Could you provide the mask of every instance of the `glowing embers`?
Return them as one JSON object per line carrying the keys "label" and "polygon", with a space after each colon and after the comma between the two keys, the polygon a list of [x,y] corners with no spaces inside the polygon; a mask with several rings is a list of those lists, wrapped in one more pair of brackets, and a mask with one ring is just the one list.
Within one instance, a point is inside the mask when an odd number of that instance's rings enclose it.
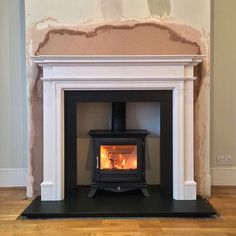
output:
{"label": "glowing embers", "polygon": [[100,148],[100,169],[111,170],[117,169],[120,170],[130,170],[137,169],[137,146],[135,145],[101,145]]}

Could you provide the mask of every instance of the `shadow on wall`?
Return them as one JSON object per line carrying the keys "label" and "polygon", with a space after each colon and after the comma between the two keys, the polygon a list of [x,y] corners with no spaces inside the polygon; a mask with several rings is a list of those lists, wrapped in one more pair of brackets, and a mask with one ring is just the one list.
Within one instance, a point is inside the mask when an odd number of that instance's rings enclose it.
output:
{"label": "shadow on wall", "polygon": [[[105,20],[119,20],[121,19],[123,14],[122,9],[122,1],[118,0],[100,0],[101,9],[103,16]],[[151,16],[158,16],[161,18],[167,16],[169,16],[171,12],[171,5],[170,0],[147,0],[147,2],[149,10]]]}
{"label": "shadow on wall", "polygon": [[119,0],[100,0],[101,4],[101,8],[103,16],[105,20],[120,20],[122,16],[122,2]]}
{"label": "shadow on wall", "polygon": [[171,5],[170,0],[146,0],[148,1],[148,5],[150,13],[150,15],[155,16],[163,17],[164,16],[169,16],[171,12]]}

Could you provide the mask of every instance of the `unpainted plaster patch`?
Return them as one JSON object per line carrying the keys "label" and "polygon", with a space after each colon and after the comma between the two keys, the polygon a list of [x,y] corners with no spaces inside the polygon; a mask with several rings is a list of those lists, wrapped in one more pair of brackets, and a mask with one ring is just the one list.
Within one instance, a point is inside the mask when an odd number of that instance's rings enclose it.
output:
{"label": "unpainted plaster patch", "polygon": [[34,66],[33,73],[34,71],[34,79],[30,80],[29,86],[30,92],[28,99],[29,109],[29,121],[30,125],[29,142],[29,148],[30,156],[35,157],[28,160],[30,164],[28,168],[29,168],[31,187],[28,186],[27,195],[28,197],[32,197],[40,195],[40,183],[42,182],[43,178],[42,174],[43,170],[43,128],[42,130],[43,122],[43,112],[42,89],[42,82],[39,77],[42,77],[42,68]]}
{"label": "unpainted plaster patch", "polygon": [[[197,42],[191,41],[181,36],[174,30],[164,25],[153,23],[138,23],[133,25],[123,25],[119,26],[111,25],[105,25],[99,26],[93,30],[88,32],[84,31],[65,28],[59,29],[50,29],[46,34],[43,41],[39,43],[39,45],[35,53],[36,55],[45,54],[51,54],[48,44],[53,40],[53,36],[59,35],[61,36],[65,35],[70,36],[80,36],[78,45],[73,45],[73,47],[78,49],[76,54],[107,54],[110,50],[110,54],[130,54],[128,53],[136,54],[137,51],[140,54],[181,54],[181,50],[186,54],[200,54],[201,52],[200,47]],[[54,54],[65,54],[59,52],[63,47],[63,45],[55,49],[55,40],[53,43],[54,50]],[[99,38],[103,36],[104,46],[101,45],[97,46]],[[114,43],[112,50],[106,48],[113,41]],[[172,43],[173,47],[165,47],[168,42]],[[161,39],[155,43],[157,36]],[[66,44],[67,49],[69,52],[69,46],[71,45]],[[88,39],[97,37],[92,41]],[[147,40],[141,42],[139,39]],[[94,51],[90,52],[91,47]],[[87,39],[87,48],[85,39]],[[165,37],[162,36],[167,33]],[[173,43],[179,43],[179,45],[175,44]],[[164,46],[160,45],[161,42]]]}
{"label": "unpainted plaster patch", "polygon": [[45,29],[51,26],[57,26],[58,24],[58,23],[57,19],[50,17],[47,18],[42,20],[38,22],[37,23],[37,30],[40,30]]}

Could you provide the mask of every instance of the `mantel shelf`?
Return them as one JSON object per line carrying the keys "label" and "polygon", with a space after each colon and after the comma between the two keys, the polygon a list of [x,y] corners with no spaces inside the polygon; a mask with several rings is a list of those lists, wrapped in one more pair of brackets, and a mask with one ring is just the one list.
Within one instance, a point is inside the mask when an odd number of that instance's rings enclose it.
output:
{"label": "mantel shelf", "polygon": [[53,65],[51,66],[62,65],[67,65],[72,64],[70,65],[99,64],[113,65],[115,64],[120,65],[120,64],[124,65],[137,64],[163,64],[186,65],[196,65],[202,61],[205,57],[205,55],[42,55],[40,56],[31,56],[31,57],[35,63],[41,66],[47,66]]}

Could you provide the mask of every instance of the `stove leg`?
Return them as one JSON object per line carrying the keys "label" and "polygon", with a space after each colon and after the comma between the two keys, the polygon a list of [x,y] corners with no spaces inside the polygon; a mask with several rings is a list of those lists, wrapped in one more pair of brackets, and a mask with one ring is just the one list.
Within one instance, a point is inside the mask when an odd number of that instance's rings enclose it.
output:
{"label": "stove leg", "polygon": [[150,197],[150,195],[147,188],[145,187],[139,189],[141,190],[141,191],[145,198],[146,197]]}
{"label": "stove leg", "polygon": [[98,188],[96,187],[91,186],[88,196],[89,198],[93,198],[95,195]]}

